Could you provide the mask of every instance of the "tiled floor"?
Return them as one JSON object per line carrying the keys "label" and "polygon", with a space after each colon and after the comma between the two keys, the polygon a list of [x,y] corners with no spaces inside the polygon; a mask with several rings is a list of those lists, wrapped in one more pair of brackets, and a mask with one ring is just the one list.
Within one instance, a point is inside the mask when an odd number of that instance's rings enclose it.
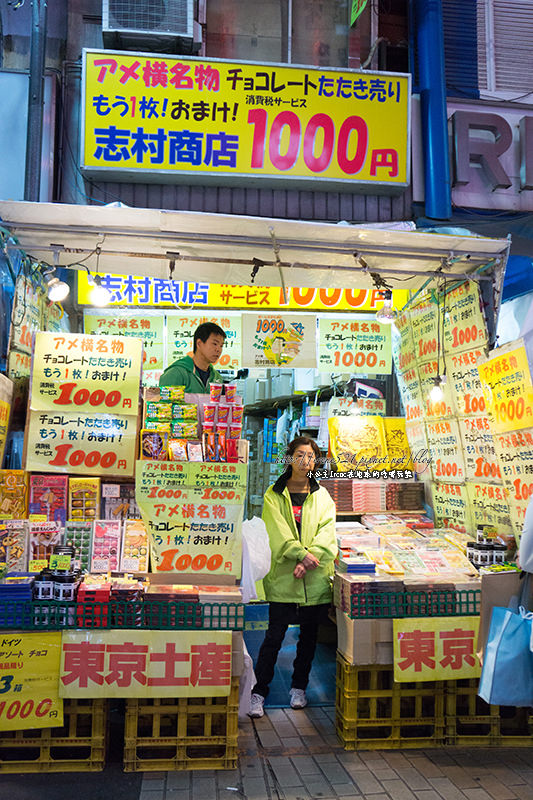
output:
{"label": "tiled floor", "polygon": [[139,800],[306,800],[312,799],[371,800],[533,800],[533,747],[510,749],[472,749],[454,748],[423,750],[346,752],[339,743],[334,732],[334,707],[294,710],[288,709],[268,709],[264,719],[241,721],[239,741],[240,755],[237,770],[227,771],[167,773],[144,773]]}

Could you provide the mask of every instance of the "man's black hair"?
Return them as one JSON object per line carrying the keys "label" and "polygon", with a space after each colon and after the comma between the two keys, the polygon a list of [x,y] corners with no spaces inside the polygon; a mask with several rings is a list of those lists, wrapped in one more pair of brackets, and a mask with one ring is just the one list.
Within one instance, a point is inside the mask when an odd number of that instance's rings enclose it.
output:
{"label": "man's black hair", "polygon": [[211,334],[222,336],[225,340],[226,335],[222,328],[215,323],[207,322],[198,326],[194,334],[194,352],[196,352],[198,339],[205,343]]}

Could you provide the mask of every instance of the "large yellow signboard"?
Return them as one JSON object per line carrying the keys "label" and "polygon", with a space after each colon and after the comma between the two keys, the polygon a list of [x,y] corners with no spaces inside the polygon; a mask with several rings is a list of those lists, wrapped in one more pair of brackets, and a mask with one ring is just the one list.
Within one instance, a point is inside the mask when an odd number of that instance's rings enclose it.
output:
{"label": "large yellow signboard", "polygon": [[335,184],[408,185],[409,173],[410,76],[403,74],[342,71],[319,68],[237,62],[147,54],[86,50],[83,54],[83,81],[82,168],[97,173],[102,171],[134,177],[152,174],[205,182],[207,177],[217,181],[244,176],[278,181],[287,178],[305,182]]}
{"label": "large yellow signboard", "polygon": [[480,617],[467,616],[449,617],[398,619],[393,619],[394,667],[394,678],[395,682],[450,680],[480,677],[481,668],[475,651]]}

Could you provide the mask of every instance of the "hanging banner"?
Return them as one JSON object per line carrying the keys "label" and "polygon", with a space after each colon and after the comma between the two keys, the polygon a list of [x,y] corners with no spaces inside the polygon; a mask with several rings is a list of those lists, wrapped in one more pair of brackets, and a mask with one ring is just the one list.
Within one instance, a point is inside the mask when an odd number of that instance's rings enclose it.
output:
{"label": "hanging banner", "polygon": [[476,650],[479,622],[479,616],[455,616],[457,617],[417,618],[405,618],[393,619],[394,682],[447,680],[468,679],[478,679],[481,674],[481,667],[476,654]]}
{"label": "hanging banner", "polygon": [[472,528],[469,501],[465,485],[440,482],[432,482],[432,488],[433,504],[435,515],[435,520],[438,527],[449,527],[464,533],[466,532],[470,533]]}
{"label": "hanging banner", "polygon": [[35,345],[32,368],[31,409],[38,411],[102,413],[136,413],[138,405],[142,352],[141,340],[114,336],[90,336],[79,334],[38,332],[35,337]]}
{"label": "hanging banner", "polygon": [[487,417],[469,417],[457,419],[462,441],[467,481],[501,483],[501,471],[494,444],[490,423]]}
{"label": "hanging banner", "polygon": [[322,370],[340,370],[370,374],[389,374],[392,369],[391,338],[391,326],[381,324],[375,321],[352,321],[319,317],[319,346],[318,367]]}
{"label": "hanging banner", "polygon": [[243,366],[250,368],[278,367],[283,368],[317,368],[316,342],[317,324],[317,317],[313,315],[282,314],[276,315],[267,315],[245,314],[243,318]]}
{"label": "hanging banner", "polygon": [[417,368],[414,367],[401,372],[396,373],[397,376],[398,386],[405,413],[406,422],[419,421],[423,418],[423,402],[421,388]]}
{"label": "hanging banner", "polygon": [[504,432],[533,427],[533,389],[526,351],[521,340],[494,351],[489,358],[478,363],[478,370],[493,431]]}
{"label": "hanging banner", "polygon": [[410,75],[238,62],[187,57],[84,50],[82,57],[82,119],[81,168],[104,179],[137,179],[146,182],[148,174],[170,182],[237,180],[241,186],[248,178],[268,180],[270,184],[308,185],[316,190],[318,181],[325,186],[384,185],[407,186],[409,181]]}
{"label": "hanging banner", "polygon": [[473,280],[463,284],[449,292],[441,306],[444,322],[444,349],[447,357],[453,353],[474,348],[483,349],[488,343],[488,337],[484,315],[481,306],[479,287]]}
{"label": "hanging banner", "polygon": [[522,532],[526,510],[533,492],[533,428],[514,432],[494,434],[493,440],[500,466],[502,482],[507,490],[507,496],[514,533],[518,543]]}
{"label": "hanging banner", "polygon": [[132,476],[134,472],[137,442],[137,417],[133,416],[105,414],[92,414],[37,411],[31,410],[30,415],[29,426],[26,438],[26,457],[25,468],[29,471],[59,472],[83,475]]}
{"label": "hanging banner", "polygon": [[136,471],[136,500],[151,540],[151,554],[153,569],[157,572],[193,572],[206,575],[219,573],[240,576],[242,547],[241,532],[246,485],[247,464],[138,461]]}
{"label": "hanging banner", "polygon": [[467,483],[467,489],[471,511],[473,528],[488,526],[493,527],[500,536],[513,536],[514,533],[510,516],[509,504],[507,499],[508,493],[504,486],[484,483]]}
{"label": "hanging banner", "polygon": [[433,293],[427,293],[416,305],[409,310],[414,348],[418,365],[431,359],[437,359],[437,354],[442,359],[442,342],[438,332],[439,318],[438,307]]}
{"label": "hanging banner", "polygon": [[167,339],[168,365],[185,356],[192,356],[194,349],[194,332],[199,325],[210,321],[220,326],[226,335],[222,354],[216,365],[217,369],[238,369],[242,364],[242,337],[241,314],[203,315],[192,312],[173,313],[166,314],[167,330]]}
{"label": "hanging banner", "polygon": [[59,676],[61,649],[61,632],[49,632],[27,633],[15,631],[5,631],[0,634],[0,731],[7,731],[59,727],[63,725],[63,703],[59,696]]}
{"label": "hanging banner", "polygon": [[[107,274],[102,274],[102,284],[111,293],[110,306],[165,307],[169,308],[184,307],[199,309],[252,309],[270,312],[277,309],[283,310],[352,312],[375,311],[383,306],[382,294],[376,289],[337,289],[286,287],[285,297],[281,287],[248,286],[172,280],[156,277]],[[80,271],[77,275],[77,299],[79,305],[91,306],[90,293],[93,286],[89,284],[87,274]],[[395,308],[401,308],[408,302],[409,294],[407,290],[393,290],[393,303]]]}
{"label": "hanging banner", "polygon": [[[143,698],[180,697],[216,697],[229,695],[231,686],[232,631],[200,631],[192,629],[175,631],[133,630],[124,631],[114,630],[66,631],[62,633],[61,664],[59,688],[62,698],[139,697]],[[175,610],[176,624],[180,624],[180,611],[178,605]],[[182,611],[183,616],[190,612]]]}
{"label": "hanging banner", "polygon": [[11,321],[9,350],[15,350],[25,353],[31,354],[33,334],[41,328],[41,291],[30,279],[20,275],[16,280]]}
{"label": "hanging banner", "polygon": [[395,323],[391,326],[392,342],[392,351],[397,371],[405,371],[416,366],[416,351],[413,338],[409,313],[398,314]]}
{"label": "hanging banner", "polygon": [[477,348],[469,351],[453,353],[446,357],[447,376],[454,399],[455,407],[458,415],[469,417],[476,415],[484,415],[486,411],[486,404],[482,386],[477,367],[478,360],[484,358],[485,354],[483,350]]}
{"label": "hanging banner", "polygon": [[391,471],[398,470],[408,470],[413,471],[413,480],[414,478],[414,466],[408,440],[406,434],[406,425],[404,417],[384,417],[384,429],[388,461],[387,469]]}
{"label": "hanging banner", "polygon": [[117,316],[116,312],[98,313],[91,313],[84,311],[84,330],[86,334],[98,335],[114,335],[141,339],[143,343],[143,372],[154,370],[161,370],[165,367],[163,361],[164,335],[164,318],[161,314],[126,315],[122,312],[121,316]]}
{"label": "hanging banner", "polygon": [[419,480],[431,480],[432,474],[431,466],[433,461],[432,453],[430,454],[425,425],[423,421],[415,422],[406,422],[406,434],[409,444],[414,470]]}
{"label": "hanging banner", "polygon": [[452,393],[450,385],[446,382],[441,384],[442,395],[441,399],[434,400],[432,397],[432,390],[435,386],[435,380],[443,371],[443,367],[435,360],[428,360],[418,365],[418,371],[425,418],[431,420],[437,420],[448,417],[454,416],[454,406]]}
{"label": "hanging banner", "polygon": [[432,468],[433,480],[454,483],[465,483],[466,473],[458,424],[455,419],[443,419],[439,421],[426,421],[426,425],[428,444],[432,459]]}

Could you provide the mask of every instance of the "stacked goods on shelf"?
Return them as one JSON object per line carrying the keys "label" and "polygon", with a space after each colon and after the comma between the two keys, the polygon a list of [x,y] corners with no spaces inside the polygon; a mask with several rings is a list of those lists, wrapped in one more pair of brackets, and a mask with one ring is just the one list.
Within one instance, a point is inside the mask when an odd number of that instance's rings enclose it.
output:
{"label": "stacked goods on shelf", "polygon": [[28,522],[25,520],[0,520],[0,571],[4,566],[7,572],[22,572],[26,570],[28,563],[28,548],[29,544],[28,527]]}
{"label": "stacked goods on shelf", "polygon": [[104,519],[136,519],[140,518],[140,511],[135,500],[135,483],[103,483],[101,489],[101,517]]}
{"label": "stacked goods on shelf", "polygon": [[5,520],[18,519],[26,519],[28,515],[28,473],[22,470],[0,470],[0,518]]}
{"label": "stacked goods on shelf", "polygon": [[405,482],[386,483],[385,488],[386,499],[385,506],[386,510],[408,511],[423,508],[425,501],[425,488],[423,483],[419,482]]}
{"label": "stacked goods on shelf", "polygon": [[29,481],[29,515],[43,515],[47,521],[55,522],[64,527],[67,516],[68,490],[68,475],[45,475],[31,474]]}
{"label": "stacked goods on shelf", "polygon": [[389,487],[382,483],[370,481],[364,482],[356,481],[352,481],[352,508],[355,513],[362,513],[370,509],[375,511],[386,510],[386,491]]}
{"label": "stacked goods on shelf", "polygon": [[337,512],[348,512],[352,511],[352,480],[340,479],[325,479],[320,482],[328,491],[336,504]]}
{"label": "stacked goods on shelf", "polygon": [[94,520],[99,518],[100,510],[100,499],[101,483],[100,478],[87,478],[71,477],[69,480],[69,520]]}

